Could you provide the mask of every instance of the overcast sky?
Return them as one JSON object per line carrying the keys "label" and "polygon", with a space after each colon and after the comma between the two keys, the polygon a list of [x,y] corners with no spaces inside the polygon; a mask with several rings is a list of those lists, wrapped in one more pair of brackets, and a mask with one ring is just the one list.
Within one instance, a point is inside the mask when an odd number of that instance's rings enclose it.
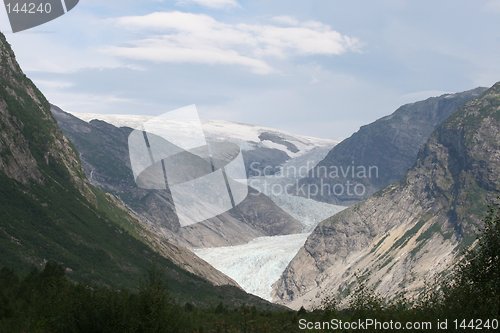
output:
{"label": "overcast sky", "polygon": [[156,115],[188,104],[196,104],[204,118],[236,121],[271,126],[299,134],[336,139],[348,137],[360,127],[392,112],[402,104],[449,92],[463,91],[479,86],[490,86],[500,78],[500,0],[442,0],[438,1],[386,0],[371,1],[301,0],[81,0],[77,7],[59,19],[28,31],[14,34],[7,32],[5,13],[1,16],[1,28],[12,45],[22,67],[51,101],[70,112],[138,114]]}

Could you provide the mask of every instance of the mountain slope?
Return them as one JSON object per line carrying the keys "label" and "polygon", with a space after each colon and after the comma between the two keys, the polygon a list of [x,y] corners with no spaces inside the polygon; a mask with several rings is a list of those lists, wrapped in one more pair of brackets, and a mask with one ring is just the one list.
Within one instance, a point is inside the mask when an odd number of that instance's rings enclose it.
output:
{"label": "mountain slope", "polygon": [[[328,154],[309,174],[301,183],[315,189],[314,185],[323,186],[324,190],[316,194],[314,189],[305,194],[314,199],[342,205],[348,205],[359,201],[368,197],[375,192],[403,178],[408,170],[415,163],[419,149],[423,146],[433,131],[438,126],[467,102],[484,92],[486,88],[478,88],[461,93],[449,94],[402,106],[392,114],[360,128],[358,132],[334,147]],[[348,183],[364,185],[356,192]],[[372,166],[371,173],[366,172]]]}
{"label": "mountain slope", "polygon": [[400,183],[392,185],[368,199],[320,223],[274,286],[274,299],[295,308],[304,305],[310,308],[319,306],[326,297],[333,295],[342,299],[350,293],[356,274],[383,295],[390,297],[402,292],[407,296],[415,294],[424,287],[425,281],[430,282],[439,274],[443,274],[460,256],[462,250],[470,246],[481,219],[486,212],[488,203],[493,201],[500,193],[500,92],[499,82],[479,98],[471,101],[462,109],[453,115],[435,131],[419,154],[417,163]]}
{"label": "mountain slope", "polygon": [[101,120],[93,120],[88,123],[53,106],[51,111],[65,134],[79,151],[85,172],[93,184],[119,197],[132,209],[162,231],[162,236],[173,241],[192,247],[210,247],[243,244],[257,237],[297,233],[302,230],[302,225],[294,218],[275,205],[268,197],[249,188],[250,193],[246,199],[236,207],[225,213],[200,223],[181,228],[175,212],[175,208],[169,191],[151,190],[144,190],[137,187],[131,170],[128,149],[128,136],[133,129],[126,127],[118,128]]}
{"label": "mountain slope", "polygon": [[92,187],[87,181],[77,156],[68,141],[59,130],[50,112],[50,105],[41,93],[22,72],[4,36],[0,34],[0,237],[0,265],[25,272],[34,266],[41,267],[48,259],[63,264],[71,279],[118,288],[137,288],[151,266],[160,266],[174,298],[197,303],[219,302],[222,297],[229,303],[252,303],[267,306],[267,304],[233,286],[214,287],[207,279],[197,276],[174,264],[171,260],[176,260],[187,269],[202,274],[206,269],[207,278],[230,284],[234,282],[211,268],[208,264],[198,259],[184,249],[157,240],[153,230],[147,228],[114,198]]}

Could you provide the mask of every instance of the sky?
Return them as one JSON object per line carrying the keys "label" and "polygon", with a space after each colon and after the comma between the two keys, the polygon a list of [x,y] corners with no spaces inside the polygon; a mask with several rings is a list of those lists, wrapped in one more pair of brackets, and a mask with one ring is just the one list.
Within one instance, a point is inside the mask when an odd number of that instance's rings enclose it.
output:
{"label": "sky", "polygon": [[80,0],[79,4],[64,16],[38,27],[14,34],[9,31],[5,12],[0,11],[0,29],[12,45],[20,65],[51,102],[72,113],[104,113],[157,115],[187,105],[196,104],[203,118],[234,121],[269,126],[298,134],[339,140],[348,137],[362,126],[391,113],[403,104],[446,93],[463,91],[479,86],[490,86],[500,79],[500,0],[380,0],[376,1],[300,0]]}

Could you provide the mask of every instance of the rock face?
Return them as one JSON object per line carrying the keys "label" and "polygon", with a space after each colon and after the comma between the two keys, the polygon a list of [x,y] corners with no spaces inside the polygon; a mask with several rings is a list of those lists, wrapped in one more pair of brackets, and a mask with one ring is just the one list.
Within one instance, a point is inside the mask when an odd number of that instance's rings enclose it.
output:
{"label": "rock face", "polygon": [[[402,106],[391,115],[380,119],[371,124],[361,127],[359,131],[333,148],[325,158],[309,174],[301,183],[307,186],[309,190],[302,194],[317,200],[343,205],[348,205],[367,198],[372,194],[394,182],[401,180],[405,175],[409,168],[414,165],[418,152],[435,129],[439,125],[460,108],[468,101],[479,96],[486,88],[478,88],[461,93],[449,94]],[[361,184],[356,193],[354,189],[354,184]],[[316,194],[316,185],[323,189]]]}
{"label": "rock face", "polygon": [[88,123],[65,112],[56,106],[52,106],[52,113],[65,134],[79,151],[86,175],[93,184],[117,196],[129,207],[144,219],[157,228],[165,238],[182,245],[192,247],[213,247],[243,244],[257,237],[290,234],[301,232],[302,226],[297,220],[278,207],[265,195],[249,188],[250,195],[235,208],[226,213],[203,222],[186,227],[181,228],[175,212],[175,208],[169,191],[151,190],[144,190],[137,187],[131,170],[128,149],[128,136],[133,129],[125,127],[116,127],[103,121],[93,120]]}
{"label": "rock face", "polygon": [[[57,126],[54,122],[48,107],[48,103],[43,95],[23,73],[17,63],[13,52],[2,34],[0,34],[0,81],[1,87],[0,94],[0,170],[9,178],[23,184],[34,182],[38,184],[43,184],[47,181],[46,168],[56,168],[60,171],[69,173],[69,178],[82,194],[92,196],[81,171],[77,157],[70,147],[66,138],[57,130]],[[37,117],[32,117],[32,112],[36,113]]]}
{"label": "rock face", "polygon": [[469,102],[436,130],[419,153],[418,161],[401,182],[388,187],[363,202],[359,203],[320,223],[274,286],[274,300],[295,308],[302,306],[313,308],[320,306],[326,297],[332,296],[344,299],[349,294],[355,280],[354,274],[366,279],[367,283],[384,296],[392,297],[399,293],[409,296],[417,294],[426,282],[431,282],[439,274],[443,274],[460,256],[462,250],[470,246],[481,219],[486,212],[488,203],[495,199],[500,192],[500,90],[499,82],[480,97]]}
{"label": "rock face", "polygon": [[[48,260],[53,260],[67,267],[71,278],[82,281],[102,284],[114,287],[136,288],[153,263],[165,269],[167,282],[173,286],[172,293],[181,300],[196,300],[200,293],[204,295],[200,302],[227,296],[229,301],[256,302],[254,298],[242,292],[234,281],[216,270],[185,248],[167,242],[158,236],[157,230],[147,224],[114,197],[96,189],[88,182],[77,155],[69,142],[60,130],[50,111],[50,105],[43,95],[23,73],[17,63],[14,55],[4,36],[0,33],[0,254],[0,265],[19,270],[27,270],[34,266],[40,267]],[[119,163],[110,165],[119,184],[127,182],[120,177]],[[106,156],[102,163],[114,163],[114,156]],[[213,286],[232,285],[231,289],[218,289]]]}

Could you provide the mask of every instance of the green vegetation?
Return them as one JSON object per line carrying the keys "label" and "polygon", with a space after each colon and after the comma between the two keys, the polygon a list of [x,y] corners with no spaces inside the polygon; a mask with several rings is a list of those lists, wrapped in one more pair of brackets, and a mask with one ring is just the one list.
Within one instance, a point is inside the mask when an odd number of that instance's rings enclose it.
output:
{"label": "green vegetation", "polygon": [[459,262],[452,275],[448,280],[442,283],[440,290],[436,292],[433,298],[439,299],[435,309],[449,316],[456,314],[466,315],[478,318],[488,315],[493,316],[500,316],[500,206],[497,202],[495,206],[491,207],[486,217],[483,221],[484,225],[481,235],[475,244],[473,249],[468,251],[463,260]]}
{"label": "green vegetation", "polygon": [[406,231],[404,235],[395,242],[391,248],[391,250],[399,248],[404,247],[411,238],[415,236],[420,229],[425,225],[426,221],[425,219],[420,219],[418,223],[410,229]]}
{"label": "green vegetation", "polygon": [[137,289],[144,274],[151,266],[156,265],[164,269],[164,281],[168,283],[171,295],[177,301],[189,301],[195,304],[216,304],[223,300],[228,304],[239,304],[255,302],[264,306],[264,302],[255,297],[250,297],[235,287],[215,287],[207,281],[180,268],[155,252],[140,240],[136,230],[137,226],[124,212],[109,202],[104,194],[96,191],[97,203],[95,207],[91,206],[77,190],[69,186],[64,189],[53,183],[46,185],[32,185],[24,187],[0,174],[0,254],[0,267],[8,267],[22,274],[28,273],[33,266],[41,270],[47,261],[53,261],[62,265],[67,272],[68,278],[86,285],[125,288],[133,291]]}
{"label": "green vegetation", "polygon": [[375,253],[387,238],[389,235],[390,234],[385,234],[372,249],[370,252],[371,253]]}
{"label": "green vegetation", "polygon": [[[438,320],[449,320],[449,329],[440,331],[456,331],[451,323],[456,319],[461,320],[478,319],[486,320],[499,319],[500,297],[500,207],[495,205],[484,220],[484,229],[475,246],[456,267],[447,280],[428,288],[421,298],[411,302],[401,297],[388,303],[359,280],[346,309],[339,309],[334,298],[325,303],[323,309],[311,312],[302,309],[298,311],[267,311],[255,306],[233,306],[224,304],[223,299],[216,305],[202,306],[187,302],[177,302],[171,293],[172,286],[164,281],[165,272],[158,268],[150,269],[147,278],[143,280],[139,289],[134,291],[120,290],[74,283],[66,278],[64,268],[52,262],[47,263],[43,271],[33,270],[21,279],[12,271],[6,268],[0,269],[0,332],[216,332],[303,332],[299,325],[301,319],[311,322],[329,322],[334,319],[350,322],[368,318],[382,322],[431,322],[435,326]],[[366,332],[379,332],[379,329],[367,329]],[[315,332],[329,332],[334,330],[323,329]],[[488,331],[488,327],[483,326],[483,331]]]}
{"label": "green vegetation", "polygon": [[430,227],[420,234],[418,238],[417,236],[416,242],[422,242],[431,238],[433,234],[438,233],[442,233],[442,231],[441,227],[439,223],[433,223]]}
{"label": "green vegetation", "polygon": [[[186,303],[182,306],[175,303],[169,293],[163,279],[164,272],[154,269],[150,270],[147,280],[143,282],[139,290],[135,292],[113,290],[102,287],[89,287],[70,282],[65,276],[63,267],[49,261],[42,272],[34,270],[22,279],[8,269],[0,269],[0,332],[187,332],[286,332],[278,327],[284,320],[293,319],[289,312],[262,312],[251,306],[229,307],[220,302],[217,306],[201,308],[191,303]],[[284,326],[289,327],[295,326],[291,322]]]}

